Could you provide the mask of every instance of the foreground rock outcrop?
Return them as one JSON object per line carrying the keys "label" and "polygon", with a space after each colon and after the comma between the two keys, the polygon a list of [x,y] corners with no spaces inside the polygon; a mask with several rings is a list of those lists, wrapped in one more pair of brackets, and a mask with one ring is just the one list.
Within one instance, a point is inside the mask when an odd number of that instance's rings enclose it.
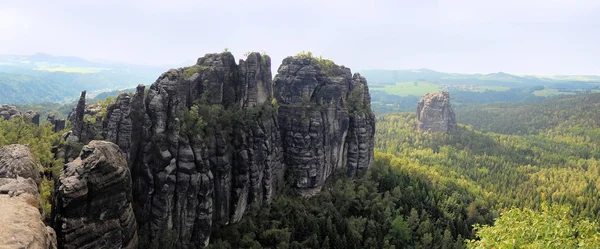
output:
{"label": "foreground rock outcrop", "polygon": [[450,96],[448,92],[438,92],[434,93],[428,93],[417,103],[417,119],[418,121],[417,126],[418,130],[428,132],[449,132],[457,129],[457,124],[454,112],[451,107],[450,102]]}
{"label": "foreground rock outcrop", "polygon": [[59,248],[71,249],[84,248],[104,249],[115,248],[136,249],[138,244],[137,227],[132,205],[131,176],[125,159],[117,145],[106,141],[92,141],[82,148],[80,157],[65,165],[56,184],[55,195],[53,207],[53,225],[57,230]]}
{"label": "foreground rock outcrop", "polygon": [[207,54],[190,67],[169,70],[161,75],[147,90],[140,84],[135,94],[122,94],[104,111],[93,105],[85,105],[85,92],[70,119],[74,130],[65,138],[72,144],[83,144],[92,139],[102,138],[118,145],[127,161],[132,173],[135,214],[140,228],[140,248],[199,248],[207,246],[212,230],[240,220],[248,206],[255,203],[259,206],[270,203],[281,187],[288,183],[302,195],[313,195],[335,170],[344,170],[352,177],[362,175],[373,162],[374,122],[366,80],[343,66],[339,66],[330,61],[305,54],[285,59],[273,83],[270,57],[256,53],[250,53],[245,60],[236,61],[231,53]]}
{"label": "foreground rock outcrop", "polygon": [[28,147],[23,145],[11,145],[0,148],[0,248],[33,248],[52,249],[56,248],[56,237],[53,229],[45,225],[42,219],[42,213],[39,191],[38,187],[40,183],[40,179],[38,171],[38,167]]}

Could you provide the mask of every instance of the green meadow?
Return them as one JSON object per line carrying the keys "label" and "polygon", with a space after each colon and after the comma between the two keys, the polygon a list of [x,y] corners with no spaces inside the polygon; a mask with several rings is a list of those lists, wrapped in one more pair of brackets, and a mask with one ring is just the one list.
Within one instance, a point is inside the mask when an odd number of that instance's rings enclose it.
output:
{"label": "green meadow", "polygon": [[382,90],[390,94],[401,96],[407,96],[412,95],[421,96],[427,93],[432,92],[440,91],[442,90],[441,86],[433,83],[427,82],[401,82],[394,85],[377,86],[370,89],[375,90]]}

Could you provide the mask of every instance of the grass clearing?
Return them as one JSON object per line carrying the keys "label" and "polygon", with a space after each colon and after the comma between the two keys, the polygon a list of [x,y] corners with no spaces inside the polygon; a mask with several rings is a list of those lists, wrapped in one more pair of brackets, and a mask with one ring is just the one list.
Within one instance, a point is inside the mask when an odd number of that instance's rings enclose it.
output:
{"label": "grass clearing", "polygon": [[411,95],[422,96],[426,94],[426,93],[440,91],[442,90],[441,86],[433,83],[427,82],[401,82],[394,85],[390,85],[371,87],[372,90],[382,90],[389,94],[401,96],[407,96]]}
{"label": "grass clearing", "polygon": [[557,89],[545,89],[541,90],[538,90],[533,92],[534,95],[544,97],[562,95],[573,95],[576,93],[574,92],[566,92],[560,91]]}

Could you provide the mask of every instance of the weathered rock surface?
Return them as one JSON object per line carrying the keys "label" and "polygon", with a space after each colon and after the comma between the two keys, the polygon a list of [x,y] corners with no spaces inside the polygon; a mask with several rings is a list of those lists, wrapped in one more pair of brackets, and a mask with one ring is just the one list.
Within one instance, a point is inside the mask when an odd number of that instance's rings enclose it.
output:
{"label": "weathered rock surface", "polygon": [[22,112],[18,110],[15,106],[7,105],[0,105],[0,116],[4,118],[4,120],[7,120],[13,117],[21,116],[26,120],[33,123],[34,124],[39,125],[40,121],[40,117],[39,113],[30,110],[26,112]]}
{"label": "weathered rock surface", "polygon": [[285,164],[288,168],[289,180],[296,187],[309,193],[313,193],[312,189],[321,187],[335,169],[346,168],[350,176],[361,175],[373,161],[373,138],[375,129],[374,116],[370,108],[370,97],[365,79],[358,74],[352,75],[351,70],[343,66],[338,66],[327,60],[314,58],[308,56],[286,57],[278,70],[278,75],[274,78],[275,95],[280,104],[279,113],[279,119],[282,135]]}
{"label": "weathered rock surface", "polygon": [[448,92],[437,92],[435,93],[428,93],[418,102],[417,109],[417,118],[418,122],[417,126],[418,130],[428,132],[448,132],[456,130],[457,124],[454,112],[451,107],[450,102],[450,96]]}
{"label": "weathered rock surface", "polygon": [[54,113],[49,113],[46,120],[53,125],[53,131],[56,132],[62,131],[66,126],[66,120],[59,118],[56,117]]}
{"label": "weathered rock surface", "polygon": [[115,103],[90,127],[85,117],[98,113],[81,101],[71,117],[74,130],[66,139],[83,143],[95,136],[114,142],[121,148],[132,170],[134,207],[140,231],[140,248],[198,248],[207,245],[212,231],[222,226],[239,221],[250,204],[268,204],[287,180],[303,194],[316,192],[335,169],[345,169],[350,176],[361,176],[373,162],[374,116],[370,109],[370,97],[365,79],[358,74],[352,75],[350,69],[332,64],[322,65],[316,58],[290,57],[284,60],[273,83],[270,57],[253,52],[237,64],[230,52],[209,54],[198,59],[196,66],[167,70],[146,92],[144,86],[139,86],[135,94],[120,95]]}
{"label": "weathered rock surface", "polygon": [[65,165],[56,184],[53,208],[53,224],[57,231],[59,248],[72,249],[87,248],[91,249],[116,248],[134,249],[138,246],[137,226],[132,206],[131,177],[126,161],[117,145],[106,141],[92,141],[87,145],[83,147],[80,157]]}
{"label": "weathered rock surface", "polygon": [[40,180],[38,173],[38,167],[28,147],[23,145],[11,145],[0,148],[0,248],[35,248],[52,249],[56,248],[56,237],[53,229],[46,226],[42,220],[42,212],[38,187]]}

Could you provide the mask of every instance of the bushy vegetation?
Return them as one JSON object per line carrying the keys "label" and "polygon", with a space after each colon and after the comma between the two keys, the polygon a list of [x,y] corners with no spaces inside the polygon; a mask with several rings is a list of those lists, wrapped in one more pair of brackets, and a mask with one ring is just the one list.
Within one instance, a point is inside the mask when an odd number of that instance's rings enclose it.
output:
{"label": "bushy vegetation", "polygon": [[303,51],[296,55],[296,57],[301,58],[306,58],[311,59],[311,63],[319,68],[324,75],[332,75],[335,69],[338,67],[332,60],[324,58],[321,56],[313,56],[312,52],[308,51],[309,52]]}
{"label": "bushy vegetation", "polygon": [[244,129],[261,120],[273,118],[277,110],[278,106],[276,100],[269,103],[260,104],[246,109],[242,109],[237,106],[233,105],[228,108],[218,105],[210,105],[200,101],[193,104],[189,110],[181,114],[181,127],[180,134],[186,135],[190,137],[197,136],[203,136],[207,134],[213,134],[218,131],[220,134],[228,136],[232,134],[233,130],[236,128]]}
{"label": "bushy vegetation", "polygon": [[184,75],[184,79],[189,79],[196,73],[200,73],[208,69],[208,67],[200,65],[194,65],[184,69],[183,73]]}
{"label": "bushy vegetation", "polygon": [[351,92],[347,99],[347,104],[348,112],[351,114],[361,114],[368,113],[370,110],[370,103],[366,103],[364,94],[365,90],[363,85],[359,85],[351,91]]}
{"label": "bushy vegetation", "polygon": [[43,209],[46,215],[49,216],[51,207],[52,199],[53,177],[58,175],[58,173],[62,167],[62,160],[54,159],[54,155],[52,152],[52,147],[57,145],[63,141],[60,138],[61,133],[54,133],[52,125],[48,122],[44,122],[39,126],[32,124],[20,117],[14,117],[6,121],[0,118],[0,146],[15,144],[21,144],[28,145],[34,157],[41,167],[39,169],[42,180],[40,188]]}
{"label": "bushy vegetation", "polygon": [[570,208],[566,206],[554,206],[542,205],[542,209],[537,211],[526,208],[522,209],[515,208],[504,212],[495,222],[493,226],[485,225],[475,227],[478,240],[469,240],[467,243],[468,248],[478,249],[495,248],[537,248],[541,249],[586,248],[600,248],[600,235],[596,222],[590,222],[590,220],[573,217]]}

